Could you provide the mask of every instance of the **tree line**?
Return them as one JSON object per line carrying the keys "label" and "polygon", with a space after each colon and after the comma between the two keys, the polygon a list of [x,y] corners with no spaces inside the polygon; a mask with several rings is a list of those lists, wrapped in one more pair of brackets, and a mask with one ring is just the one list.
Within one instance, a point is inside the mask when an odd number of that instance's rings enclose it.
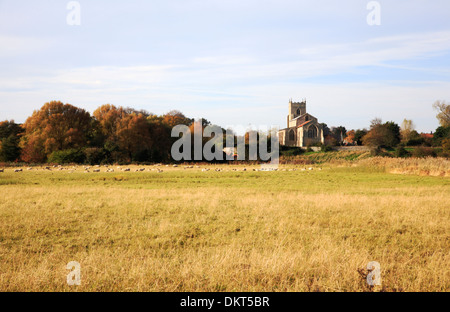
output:
{"label": "tree line", "polygon": [[[163,115],[159,116],[143,110],[136,110],[132,108],[117,107],[109,104],[102,105],[91,114],[85,110],[59,101],[53,101],[44,104],[40,109],[35,111],[23,124],[17,124],[13,121],[6,121],[0,122],[0,161],[6,162],[47,163],[77,163],[96,164],[117,163],[122,164],[135,162],[142,163],[168,162],[173,161],[171,154],[171,145],[180,137],[172,137],[172,128],[177,125],[187,125],[193,136],[194,130],[194,119],[187,117],[180,111],[173,110]],[[227,136],[231,135],[236,145],[238,138],[236,134],[219,127],[224,134],[220,144],[220,148],[226,146]],[[243,136],[246,144],[245,150],[246,156],[249,152],[249,131]],[[200,122],[203,134],[204,128],[212,124],[203,117]],[[203,146],[209,141],[209,137],[201,137]],[[222,154],[222,160],[226,160],[226,154]],[[270,137],[267,143],[270,147]]]}
{"label": "tree line", "polygon": [[118,107],[108,104],[99,107],[91,114],[83,109],[57,101],[53,101],[44,104],[39,110],[35,111],[21,126],[13,121],[4,121],[0,123],[0,161],[20,161],[30,163],[52,162],[57,163],[81,163],[146,162],[161,162],[169,159],[172,141],[171,130],[174,125],[181,124],[189,125],[194,121],[178,111],[171,111],[161,116],[155,115],[144,110],[137,110],[130,108]]}
{"label": "tree line", "polygon": [[[185,125],[193,129],[194,119],[187,117],[179,111],[173,110],[160,116],[145,111],[105,104],[96,109],[92,115],[83,109],[57,101],[53,101],[44,104],[40,109],[35,111],[23,124],[18,124],[11,120],[0,122],[0,161],[9,162],[44,163],[84,163],[95,164],[106,163],[161,162],[171,161],[171,147],[176,138],[171,137],[171,129],[177,125]],[[359,129],[347,131],[344,126],[328,128],[327,124],[322,124],[325,138],[324,150],[334,145],[364,145],[372,147],[374,152],[380,154],[384,148],[396,148],[397,156],[407,155],[406,146],[422,146],[418,150],[432,155],[437,153],[430,147],[438,147],[438,156],[450,157],[450,105],[439,101],[432,106],[438,111],[437,117],[440,124],[432,136],[418,133],[414,128],[413,121],[405,119],[401,125],[391,121],[383,123],[380,118],[375,118],[368,129]],[[207,119],[202,119],[202,128],[211,124]],[[248,146],[249,131],[245,135],[245,141]],[[207,142],[208,138],[203,138],[203,144]],[[232,134],[236,143],[238,137]],[[225,146],[226,136],[224,136],[223,145]]]}
{"label": "tree line", "polygon": [[413,156],[437,156],[450,157],[450,105],[445,103],[445,101],[436,101],[432,106],[437,112],[436,118],[438,119],[440,126],[432,133],[418,133],[415,129],[413,121],[405,119],[400,125],[392,121],[384,122],[379,118],[374,118],[371,122],[369,129],[359,129],[347,131],[344,126],[328,128],[326,124],[322,124],[324,129],[325,143],[326,146],[340,145],[362,145],[371,147],[374,154],[383,155],[385,149],[395,149],[396,156],[408,156],[407,147],[420,147],[415,149]]}

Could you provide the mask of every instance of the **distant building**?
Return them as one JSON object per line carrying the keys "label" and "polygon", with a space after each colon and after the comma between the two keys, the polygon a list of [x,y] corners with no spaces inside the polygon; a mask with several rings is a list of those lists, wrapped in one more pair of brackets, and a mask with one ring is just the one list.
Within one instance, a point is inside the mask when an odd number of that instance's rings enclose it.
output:
{"label": "distant building", "polygon": [[323,127],[318,123],[318,119],[306,112],[306,100],[299,102],[293,102],[290,99],[289,104],[289,114],[287,117],[287,128],[278,131],[280,145],[289,146],[304,147],[318,143],[324,143]]}
{"label": "distant building", "polygon": [[431,133],[421,133],[420,136],[425,139],[433,139],[433,134]]}

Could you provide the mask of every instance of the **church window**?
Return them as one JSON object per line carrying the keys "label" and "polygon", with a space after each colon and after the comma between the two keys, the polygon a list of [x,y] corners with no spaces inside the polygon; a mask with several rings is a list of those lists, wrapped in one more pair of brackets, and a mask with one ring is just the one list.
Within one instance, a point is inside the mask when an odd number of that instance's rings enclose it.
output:
{"label": "church window", "polygon": [[291,129],[289,133],[289,139],[290,141],[294,141],[295,139],[295,134],[293,130]]}
{"label": "church window", "polygon": [[315,126],[311,127],[308,131],[308,135],[307,133],[308,138],[316,138],[317,136],[317,128]]}

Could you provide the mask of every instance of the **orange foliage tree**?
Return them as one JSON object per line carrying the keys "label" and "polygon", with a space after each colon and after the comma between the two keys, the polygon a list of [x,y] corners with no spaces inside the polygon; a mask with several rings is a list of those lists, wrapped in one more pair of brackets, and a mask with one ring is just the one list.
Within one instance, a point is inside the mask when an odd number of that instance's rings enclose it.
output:
{"label": "orange foliage tree", "polygon": [[46,160],[49,154],[56,151],[73,148],[81,148],[85,146],[91,122],[90,114],[83,109],[57,101],[45,103],[40,110],[34,111],[32,115],[26,121],[23,126],[25,132],[21,142],[22,152],[21,157],[23,161],[30,162],[42,162]]}
{"label": "orange foliage tree", "polygon": [[171,128],[177,125],[185,125],[189,126],[192,124],[193,120],[189,118],[187,118],[184,114],[179,111],[175,110],[172,110],[164,115],[163,118],[164,123],[170,127]]}
{"label": "orange foliage tree", "polygon": [[152,145],[152,141],[149,123],[145,115],[130,109],[125,109],[122,107],[116,107],[113,105],[107,104],[98,108],[93,114],[100,127],[100,131],[104,137],[105,145],[109,151],[125,155],[128,161],[138,158],[138,159],[147,157]]}

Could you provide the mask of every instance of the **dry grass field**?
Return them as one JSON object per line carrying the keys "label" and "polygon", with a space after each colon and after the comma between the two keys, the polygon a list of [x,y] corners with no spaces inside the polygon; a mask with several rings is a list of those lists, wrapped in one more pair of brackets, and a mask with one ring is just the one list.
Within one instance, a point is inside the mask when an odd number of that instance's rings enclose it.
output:
{"label": "dry grass field", "polygon": [[[85,172],[83,167],[46,170],[38,167],[18,173],[7,167],[0,177],[0,291],[450,291],[450,181],[447,174],[450,169],[448,161],[442,160],[430,166],[444,174],[426,175],[421,172],[429,160],[419,160],[414,164],[386,164],[379,160],[365,160],[362,164],[307,166],[282,165],[278,171],[264,172],[251,170],[256,167],[213,165],[190,168],[160,166],[163,172],[156,171],[157,166],[129,167],[131,171],[125,172],[114,167],[114,172],[105,172],[107,168],[101,167],[99,172]],[[367,263],[377,261],[381,266],[382,287],[370,288],[365,281]],[[66,263],[77,260],[81,265],[81,286],[68,286]],[[137,167],[146,170],[136,172]]]}

